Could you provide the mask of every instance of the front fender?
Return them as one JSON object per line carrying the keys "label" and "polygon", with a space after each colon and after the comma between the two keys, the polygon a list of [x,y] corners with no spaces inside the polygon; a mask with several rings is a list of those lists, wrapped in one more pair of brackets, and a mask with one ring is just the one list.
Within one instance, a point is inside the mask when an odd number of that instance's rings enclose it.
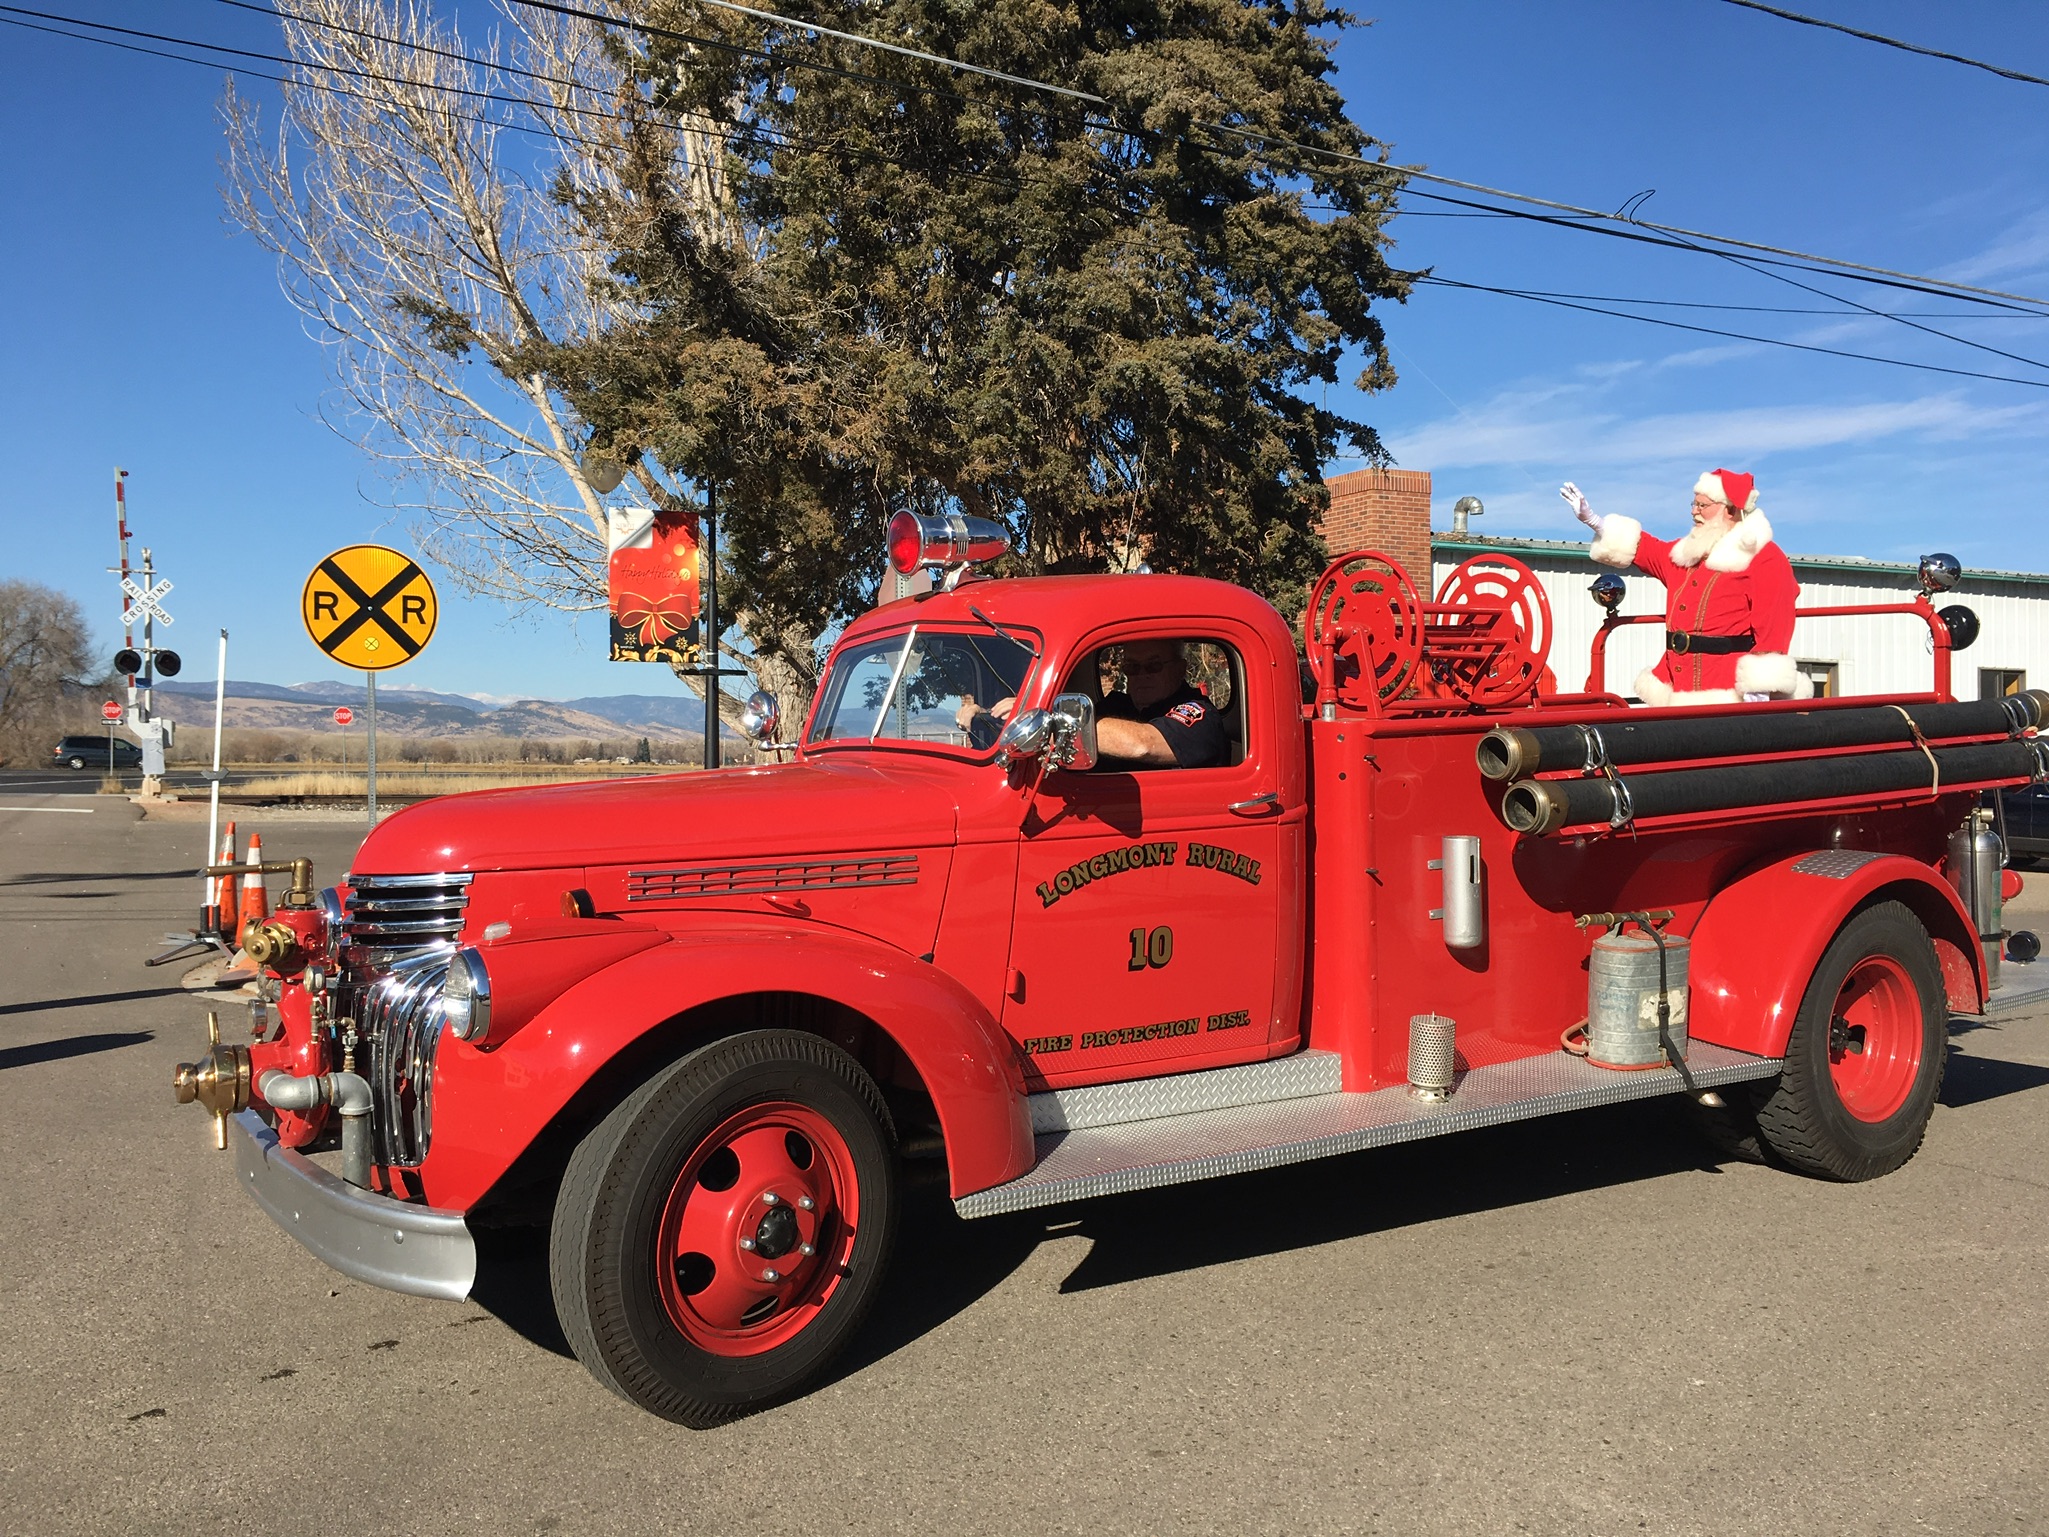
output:
{"label": "front fender", "polygon": [[903,953],[841,931],[794,925],[691,930],[600,970],[562,993],[500,1047],[483,1051],[444,1034],[436,1056],[432,1142],[422,1175],[432,1205],[464,1209],[475,1204],[599,1071],[650,1031],[694,1009],[759,992],[810,995],[849,1007],[873,1021],[909,1058],[931,1095],[944,1133],[953,1192],[957,1197],[1025,1173],[1033,1161],[1033,1140],[1016,1053],[985,1008],[948,974]]}
{"label": "front fender", "polygon": [[1908,904],[1931,934],[1953,1011],[1978,1013],[1985,991],[1984,961],[1970,921],[1954,891],[1925,863],[1903,856],[1827,850],[1784,858],[1751,870],[1716,893],[1693,928],[1689,964],[1690,1036],[1710,1043],[1768,1057],[1783,1057],[1802,996],[1828,944],[1853,911],[1874,899],[1896,899]]}

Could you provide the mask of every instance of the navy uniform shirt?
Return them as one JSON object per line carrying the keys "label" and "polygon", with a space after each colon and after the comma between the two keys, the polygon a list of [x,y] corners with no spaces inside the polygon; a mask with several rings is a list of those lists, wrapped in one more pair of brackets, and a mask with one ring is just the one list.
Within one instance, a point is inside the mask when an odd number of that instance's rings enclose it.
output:
{"label": "navy uniform shirt", "polygon": [[[1187,683],[1140,713],[1124,690],[1105,696],[1099,718],[1141,721],[1160,730],[1180,768],[1225,766],[1229,748],[1229,729],[1216,705]],[[1104,767],[1128,766],[1131,761],[1105,757]]]}

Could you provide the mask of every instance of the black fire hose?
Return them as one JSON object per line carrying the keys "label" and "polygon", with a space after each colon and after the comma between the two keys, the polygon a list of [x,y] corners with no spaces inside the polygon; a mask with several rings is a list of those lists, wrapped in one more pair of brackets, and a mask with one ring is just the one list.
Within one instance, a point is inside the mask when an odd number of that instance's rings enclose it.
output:
{"label": "black fire hose", "polygon": [[[1942,787],[2033,779],[2043,773],[2043,757],[2035,742],[2018,741],[1839,756],[1766,763],[1739,763],[1625,776],[1516,782],[1505,792],[1500,815],[1517,832],[1541,837],[1571,826],[1604,825],[1620,827],[1634,821],[1854,796],[1926,792]],[[1931,754],[1940,773],[1939,786],[1931,769]]]}
{"label": "black fire hose", "polygon": [[1515,780],[1543,772],[1656,762],[1715,760],[1836,748],[1914,743],[1916,729],[1925,741],[2012,734],[2049,723],[2049,691],[2031,690],[1998,699],[1951,703],[1831,709],[1809,712],[1733,712],[1719,716],[1676,720],[1634,713],[1584,725],[1496,729],[1481,737],[1475,752],[1482,775],[1492,780]]}

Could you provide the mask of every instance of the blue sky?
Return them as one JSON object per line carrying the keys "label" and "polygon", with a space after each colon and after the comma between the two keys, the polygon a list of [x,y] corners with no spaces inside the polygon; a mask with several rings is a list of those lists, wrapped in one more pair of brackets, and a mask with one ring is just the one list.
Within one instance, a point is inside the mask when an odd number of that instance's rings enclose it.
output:
{"label": "blue sky", "polygon": [[[190,676],[210,676],[214,629],[231,629],[233,676],[287,683],[337,674],[297,627],[298,588],[320,555],[360,539],[409,544],[366,460],[316,418],[328,385],[323,358],[279,293],[269,259],[219,219],[218,73],[5,28],[0,35],[0,570],[70,590],[116,640],[112,466],[129,468],[131,522],[176,586],[168,601]],[[2049,294],[2049,90],[1784,22],[1714,0],[1388,0],[1339,43],[1339,83],[1361,125],[1392,143],[1396,158],[1460,178],[1606,209],[1652,187],[1646,218],[2032,294]],[[1485,295],[1430,287],[1384,314],[1402,382],[1367,400],[1334,388],[1330,400],[1377,425],[1401,465],[1435,472],[1439,525],[1459,494],[1484,498],[1483,533],[1572,534],[1554,487],[1574,478],[1599,508],[1676,529],[1695,475],[1718,464],[1753,471],[1782,543],[1793,551],[1903,559],[1947,547],[1969,564],[2048,571],[2049,391],[1794,353]],[[1595,295],[1770,306],[1829,303],[1719,259],[1497,219],[1428,217],[1420,200],[1394,225],[1400,262],[1467,282]],[[601,624],[554,615],[515,617],[444,582],[442,628],[426,654],[386,677],[394,685],[540,697],[681,690],[661,669],[607,664]],[[1962,0],[1939,7],[1875,0],[1803,0],[1826,17],[2049,77],[2049,7],[2008,0]],[[1871,319],[1667,310],[1687,322],[2049,382],[2049,372]],[[52,0],[49,9],[261,48],[265,24],[204,0]],[[1922,323],[2049,363],[2049,320],[1971,318]],[[1967,305],[1792,274],[1877,307],[1963,312]]]}

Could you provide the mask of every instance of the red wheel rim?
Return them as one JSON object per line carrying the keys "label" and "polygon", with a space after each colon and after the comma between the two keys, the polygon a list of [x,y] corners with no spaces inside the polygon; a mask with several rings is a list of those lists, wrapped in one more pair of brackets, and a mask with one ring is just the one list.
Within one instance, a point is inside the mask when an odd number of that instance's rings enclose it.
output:
{"label": "red wheel rim", "polygon": [[1860,1121],[1879,1123],[1896,1113],[1908,1098],[1920,1070],[1923,1054],[1923,1009],[1918,991],[1904,967],[1890,956],[1874,955],[1859,961],[1844,980],[1831,1011],[1829,1049],[1830,1072],[1838,1097],[1846,1110]]}
{"label": "red wheel rim", "polygon": [[730,1116],[699,1142],[682,1166],[663,1210],[655,1259],[657,1287],[670,1318],[692,1344],[714,1355],[749,1356],[773,1350],[798,1335],[819,1313],[846,1273],[858,1225],[858,1184],[851,1152],[838,1130],[818,1112],[796,1103],[771,1102],[750,1106]]}

